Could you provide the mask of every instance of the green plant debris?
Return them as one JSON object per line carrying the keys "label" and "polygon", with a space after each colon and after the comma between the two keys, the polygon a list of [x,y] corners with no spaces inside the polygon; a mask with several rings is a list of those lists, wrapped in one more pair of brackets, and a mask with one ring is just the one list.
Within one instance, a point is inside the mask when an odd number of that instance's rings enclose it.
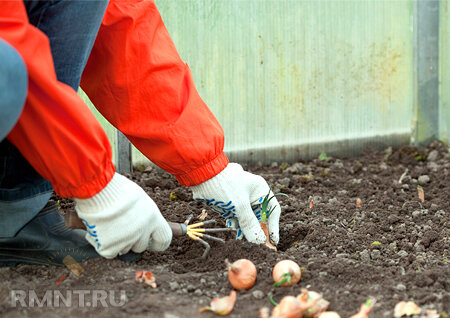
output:
{"label": "green plant debris", "polygon": [[326,177],[330,175],[330,169],[328,168],[320,168],[319,176],[323,178]]}
{"label": "green plant debris", "polygon": [[139,165],[135,165],[134,168],[135,169],[140,172],[144,172],[146,168],[147,167],[143,164],[137,164]]}
{"label": "green plant debris", "polygon": [[177,200],[177,196],[176,196],[175,192],[171,192],[169,198],[170,196],[170,200],[172,201],[176,201]]}
{"label": "green plant debris", "polygon": [[281,170],[286,170],[284,169],[288,168],[289,164],[287,162],[283,162],[280,166]]}
{"label": "green plant debris", "polygon": [[276,307],[277,305],[278,307],[278,303],[273,300],[273,296],[271,293],[269,296],[269,299],[272,305]]}
{"label": "green plant debris", "polygon": [[269,193],[265,196],[261,205],[262,212],[261,215],[261,221],[262,223],[266,222],[270,215],[272,213],[276,206],[275,205],[272,209],[268,210],[268,206],[270,201],[271,200],[277,196],[283,195],[284,196],[288,197],[288,195],[283,193],[279,193],[275,194],[270,197],[271,192],[269,190]]}
{"label": "green plant debris", "polygon": [[416,160],[416,161],[421,162],[425,161],[427,157],[427,154],[423,154],[416,152],[415,152],[414,156]]}
{"label": "green plant debris", "polygon": [[371,245],[373,246],[377,246],[382,244],[382,243],[378,241],[374,241],[374,243],[373,241]]}
{"label": "green plant debris", "polygon": [[312,181],[314,177],[313,176],[310,172],[309,174],[301,175],[300,178],[301,180],[308,181]]}
{"label": "green plant debris", "polygon": [[449,259],[445,258],[441,260],[445,263],[449,262],[448,261],[448,260]]}
{"label": "green plant debris", "polygon": [[328,162],[330,160],[326,153],[325,152],[321,152],[318,158],[319,158],[320,161],[324,161]]}
{"label": "green plant debris", "polygon": [[287,282],[289,283],[291,281],[292,275],[291,273],[286,273],[281,276],[285,278],[280,281],[273,284],[273,287],[278,287]]}

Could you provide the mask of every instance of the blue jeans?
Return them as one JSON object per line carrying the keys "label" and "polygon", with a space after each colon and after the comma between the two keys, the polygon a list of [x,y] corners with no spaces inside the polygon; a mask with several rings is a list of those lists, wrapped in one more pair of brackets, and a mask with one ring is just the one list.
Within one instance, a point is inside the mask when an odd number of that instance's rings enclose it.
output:
{"label": "blue jeans", "polygon": [[[0,221],[0,237],[12,237],[44,207],[49,199],[53,190],[49,182],[37,173],[15,147],[5,138],[17,121],[23,108],[27,92],[27,73],[24,63],[16,50],[0,38]],[[81,76],[96,38],[108,1],[104,0],[91,0],[83,1],[57,0],[47,1],[33,0],[24,2],[28,14],[29,22],[47,35],[50,41],[51,50],[56,73],[58,80],[77,90],[80,82]]]}

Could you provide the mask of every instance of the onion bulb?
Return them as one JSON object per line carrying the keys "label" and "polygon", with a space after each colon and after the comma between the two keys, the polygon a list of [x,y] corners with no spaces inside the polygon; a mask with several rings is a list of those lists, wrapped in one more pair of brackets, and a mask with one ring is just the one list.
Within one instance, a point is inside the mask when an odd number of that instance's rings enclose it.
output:
{"label": "onion bulb", "polygon": [[331,311],[326,311],[319,314],[320,315],[316,318],[341,318],[339,314],[337,312]]}
{"label": "onion bulb", "polygon": [[[375,299],[369,298],[365,303],[360,306],[360,311],[354,315],[349,318],[369,318],[369,314],[373,307],[376,301]],[[397,317],[403,316],[403,312],[402,314]],[[398,316],[394,314],[395,318],[396,317]],[[420,313],[420,311],[416,313]],[[395,308],[394,311],[395,313]]]}
{"label": "onion bulb", "polygon": [[199,309],[200,312],[211,311],[219,315],[224,316],[229,314],[233,309],[236,299],[236,291],[232,290],[229,296],[227,296],[220,298],[213,298],[211,302],[209,307],[204,307]]}
{"label": "onion bulb", "polygon": [[273,309],[272,314],[272,318],[301,318],[303,313],[303,311],[300,303],[295,296],[285,296],[275,308]]}
{"label": "onion bulb", "polygon": [[329,306],[329,302],[322,298],[322,296],[318,293],[313,291],[309,291],[306,289],[302,289],[301,295],[300,293],[297,297],[297,298],[301,303],[312,304],[303,314],[303,318],[310,318],[318,316],[321,313],[327,310],[328,306]]}
{"label": "onion bulb", "polygon": [[228,260],[224,260],[228,268],[228,278],[231,284],[235,289],[239,290],[243,290],[243,289],[247,290],[251,288],[255,283],[257,272],[256,265],[255,267],[254,263],[247,259],[240,259],[230,264]]}
{"label": "onion bulb", "polygon": [[295,284],[299,282],[301,277],[301,270],[298,264],[291,260],[282,260],[275,265],[272,272],[272,276],[274,280],[274,286],[290,286]]}
{"label": "onion bulb", "polygon": [[276,245],[272,244],[271,240],[270,242],[270,237],[269,233],[268,224],[267,222],[261,222],[260,225],[266,237],[266,239],[265,246],[266,246],[270,249],[277,251],[277,249]]}

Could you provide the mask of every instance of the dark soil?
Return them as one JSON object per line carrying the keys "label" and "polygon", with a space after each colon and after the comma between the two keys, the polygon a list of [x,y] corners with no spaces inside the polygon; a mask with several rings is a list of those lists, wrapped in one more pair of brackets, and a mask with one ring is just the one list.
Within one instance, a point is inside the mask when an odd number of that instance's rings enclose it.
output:
{"label": "dark soil", "polygon": [[[367,151],[360,157],[299,162],[291,165],[275,163],[270,166],[255,165],[246,167],[251,172],[262,175],[275,190],[287,193],[289,197],[278,197],[282,208],[279,253],[223,234],[227,241],[225,245],[213,242],[210,256],[202,261],[203,246],[187,238],[175,238],[170,248],[162,253],[145,252],[142,259],[134,264],[113,260],[97,259],[82,264],[85,270],[78,280],[70,277],[57,286],[56,281],[68,269],[40,266],[22,265],[12,268],[0,268],[0,315],[9,317],[22,316],[34,316],[159,317],[214,317],[212,313],[199,314],[198,309],[209,304],[212,297],[228,295],[231,289],[223,260],[251,259],[258,268],[257,282],[251,290],[239,292],[235,307],[230,317],[258,317],[258,309],[264,306],[272,308],[267,295],[272,292],[278,302],[284,295],[296,295],[305,287],[320,293],[330,302],[329,308],[347,317],[356,312],[360,305],[370,296],[378,300],[370,317],[392,317],[395,304],[402,300],[413,300],[421,307],[435,309],[444,317],[450,314],[450,160],[449,149],[440,143],[435,143],[426,149],[404,147],[393,151],[389,148],[382,152]],[[193,202],[190,190],[178,185],[173,177],[154,168],[132,174],[131,178],[139,183],[156,202],[167,219],[174,222],[183,222],[189,214],[199,215],[204,207]],[[86,297],[90,300],[94,290],[116,291],[115,301],[120,303],[119,296],[122,289],[126,295],[122,296],[123,305],[118,307],[104,307],[100,302],[95,309],[87,303],[81,308],[75,299],[73,305],[56,308],[11,306],[10,290],[33,290],[42,297],[47,290],[85,290],[89,292]],[[299,263],[303,271],[302,279],[296,286],[272,288],[271,268],[281,259],[293,259]],[[135,282],[135,270],[150,270],[156,275],[158,285],[156,289]],[[421,203],[418,197],[418,183],[425,192],[425,202]],[[71,202],[65,199],[60,206],[66,211],[73,208]],[[362,206],[357,208],[356,199],[361,198]],[[407,168],[407,173],[402,182],[398,181]],[[208,218],[214,217],[213,212],[208,212]],[[219,226],[224,222],[218,216]],[[311,199],[315,204],[310,208]]]}

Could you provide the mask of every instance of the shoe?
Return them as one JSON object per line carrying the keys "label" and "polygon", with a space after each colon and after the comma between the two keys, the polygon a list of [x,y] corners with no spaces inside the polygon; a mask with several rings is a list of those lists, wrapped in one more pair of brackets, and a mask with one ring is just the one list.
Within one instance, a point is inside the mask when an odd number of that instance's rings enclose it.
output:
{"label": "shoe", "polygon": [[[78,262],[82,262],[87,260],[101,257],[85,238],[86,231],[78,229],[70,229],[65,226],[64,219],[57,209],[57,205],[53,202],[50,202],[12,238],[0,238],[0,266],[14,266],[18,264],[34,264],[43,265],[64,266],[63,259],[69,255]],[[118,257],[123,261],[132,262],[137,261],[142,255],[131,252]]]}

